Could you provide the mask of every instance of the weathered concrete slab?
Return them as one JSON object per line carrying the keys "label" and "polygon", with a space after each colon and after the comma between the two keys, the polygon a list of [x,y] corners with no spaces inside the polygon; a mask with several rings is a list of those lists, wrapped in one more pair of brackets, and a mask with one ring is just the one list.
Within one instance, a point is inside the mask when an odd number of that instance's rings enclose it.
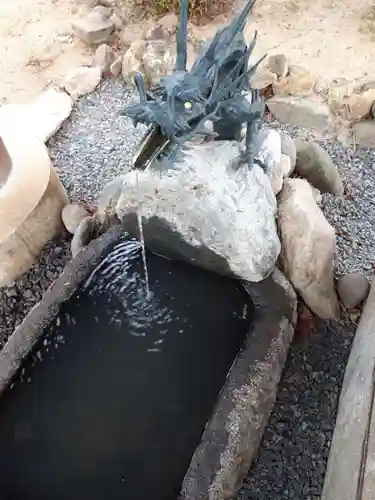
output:
{"label": "weathered concrete slab", "polygon": [[374,280],[359,323],[347,365],[340,397],[338,414],[329,457],[325,481],[321,500],[370,500],[375,498],[375,422],[373,414],[375,375],[375,283]]}

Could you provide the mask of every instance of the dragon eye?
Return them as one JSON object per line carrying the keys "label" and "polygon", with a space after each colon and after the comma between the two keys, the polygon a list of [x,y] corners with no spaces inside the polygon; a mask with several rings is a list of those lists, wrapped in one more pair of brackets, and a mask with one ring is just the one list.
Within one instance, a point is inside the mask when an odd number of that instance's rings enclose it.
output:
{"label": "dragon eye", "polygon": [[184,103],[185,110],[186,109],[191,109],[192,107],[192,103],[187,101],[187,102]]}

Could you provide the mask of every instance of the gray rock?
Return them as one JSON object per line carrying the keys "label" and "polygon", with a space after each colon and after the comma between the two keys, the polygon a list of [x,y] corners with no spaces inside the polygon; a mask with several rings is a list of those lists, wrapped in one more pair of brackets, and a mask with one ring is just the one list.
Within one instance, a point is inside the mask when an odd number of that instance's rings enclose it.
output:
{"label": "gray rock", "polygon": [[115,28],[114,21],[102,14],[104,13],[93,10],[85,17],[73,21],[72,25],[74,33],[78,38],[87,43],[95,45],[108,42]]}
{"label": "gray rock", "polygon": [[337,292],[342,303],[348,309],[352,309],[359,305],[362,301],[366,299],[369,292],[370,285],[366,277],[362,274],[358,272],[354,272],[340,277],[337,283]]}
{"label": "gray rock", "polygon": [[272,171],[279,162],[280,164],[281,156],[281,141],[280,134],[274,129],[267,127],[263,127],[260,131],[258,135],[256,143],[257,157],[265,165],[267,172]]}
{"label": "gray rock", "polygon": [[122,59],[121,71],[124,81],[129,84],[133,83],[134,76],[136,72],[145,73],[145,69],[143,63],[143,58],[146,48],[146,42],[143,40],[137,40],[133,42],[125,53]]}
{"label": "gray rock", "polygon": [[121,55],[114,60],[109,69],[111,74],[116,77],[117,77],[121,74],[122,68],[122,62],[123,58]]}
{"label": "gray rock", "polygon": [[312,186],[316,188],[322,193],[330,193],[340,195],[344,194],[344,187],[340,175],[329,154],[317,143],[310,141],[304,141],[297,139],[295,142],[297,152],[296,165],[296,171],[298,175],[308,180]]}
{"label": "gray rock", "polygon": [[295,96],[299,97],[312,95],[316,81],[316,77],[309,71],[302,67],[294,66],[289,68],[289,72],[288,76],[278,79],[279,80],[272,85],[274,94],[281,97],[290,96]]}
{"label": "gray rock", "polygon": [[279,197],[278,218],[277,217],[282,243],[282,253],[281,258],[284,272],[296,290],[302,297],[305,302],[316,315],[323,319],[333,319],[340,317],[340,308],[334,285],[333,275],[336,256],[336,245],[334,229],[325,218],[323,213],[316,203],[312,187],[304,179],[286,179]]}
{"label": "gray rock", "polygon": [[116,214],[116,207],[118,202],[120,198],[125,176],[120,176],[115,179],[107,184],[104,188],[100,195],[99,199],[98,210],[98,216],[99,220],[103,223],[109,217]]}
{"label": "gray rock", "polygon": [[264,127],[259,133],[257,141],[257,147],[258,151],[257,158],[262,161],[266,168],[274,194],[276,195],[281,191],[283,182],[283,175],[281,163],[281,141],[279,133],[275,130]]}
{"label": "gray rock", "polygon": [[[243,150],[241,144],[231,141],[224,141],[220,143],[212,142],[194,146],[179,157],[173,166],[159,165],[141,172],[132,171],[125,175],[121,194],[116,211],[125,229],[134,234],[138,234],[137,218],[135,214],[139,210],[142,217],[144,237],[149,248],[168,257],[185,260],[218,273],[238,277],[255,282],[262,280],[272,272],[280,250],[280,244],[275,225],[276,200],[267,175],[256,165],[250,170],[245,166],[239,166],[240,155]],[[156,167],[164,171],[156,171]]]}
{"label": "gray rock", "polygon": [[280,166],[281,172],[283,179],[289,177],[290,177],[293,172],[293,170],[291,162],[290,157],[282,153],[281,157]]}
{"label": "gray rock", "polygon": [[286,133],[282,131],[280,131],[281,145],[281,153],[289,157],[291,161],[291,169],[292,169],[289,175],[291,175],[295,169],[297,153],[296,146],[294,140]]}
{"label": "gray rock", "polygon": [[97,5],[92,9],[92,13],[94,13],[98,15],[103,19],[109,19],[112,15],[112,9],[109,7],[102,5]]}
{"label": "gray rock", "polygon": [[267,101],[267,106],[278,121],[282,123],[294,126],[317,130],[323,132],[329,129],[331,125],[331,118],[330,111],[327,105],[321,102],[318,98],[310,97],[306,98],[302,97],[287,97],[275,96]]}
{"label": "gray rock", "polygon": [[114,51],[108,44],[102,44],[97,47],[94,56],[93,64],[101,69],[102,73],[109,71],[110,68],[114,60]]}
{"label": "gray rock", "polygon": [[80,251],[84,249],[93,238],[95,226],[95,220],[92,216],[88,216],[82,219],[76,230],[71,242],[71,248],[72,256],[75,257]]}
{"label": "gray rock", "polygon": [[271,85],[277,81],[277,75],[273,73],[269,70],[265,68],[262,68],[257,70],[255,74],[252,78],[251,83],[252,88],[261,90],[266,88],[270,85]]}
{"label": "gray rock", "polygon": [[375,120],[364,120],[353,124],[352,130],[355,140],[356,145],[365,148],[371,148],[375,147]]}
{"label": "gray rock", "polygon": [[92,92],[99,84],[101,80],[102,72],[100,67],[81,67],[73,70],[67,75],[65,80],[63,84],[65,91],[70,95],[72,99],[76,99]]}
{"label": "gray rock", "polygon": [[279,77],[285,77],[288,73],[288,64],[286,56],[283,54],[275,54],[277,55],[273,55],[268,58],[268,67],[271,72],[275,74]]}
{"label": "gray rock", "polygon": [[65,228],[72,234],[74,234],[82,220],[89,215],[89,214],[84,206],[78,203],[72,203],[65,206],[62,211],[62,218]]}

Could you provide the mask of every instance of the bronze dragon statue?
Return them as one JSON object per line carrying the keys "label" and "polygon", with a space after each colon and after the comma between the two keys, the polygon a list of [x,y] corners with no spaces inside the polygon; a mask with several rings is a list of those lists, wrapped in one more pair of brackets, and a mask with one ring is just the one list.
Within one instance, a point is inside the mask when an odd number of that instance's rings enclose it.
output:
{"label": "bronze dragon statue", "polygon": [[[187,70],[188,10],[189,0],[180,0],[180,18],[176,38],[177,53],[175,67],[172,73],[161,77],[159,83],[151,89],[147,89],[142,73],[136,73],[134,80],[140,99],[138,103],[128,106],[122,113],[132,119],[135,127],[140,123],[148,125],[148,130],[133,161],[134,168],[144,168],[154,160],[163,156],[172,160],[175,153],[188,141],[198,135],[213,136],[214,140],[239,140],[243,124],[247,124],[244,160],[251,169],[254,162],[260,163],[255,157],[254,149],[257,135],[262,124],[265,106],[257,90],[251,89],[251,77],[266,55],[249,68],[249,61],[257,39],[257,31],[249,45],[245,42],[244,33],[247,18],[256,0],[248,0],[243,10],[230,25],[220,30],[198,56],[190,70]],[[213,122],[213,131],[206,126],[207,121]]]}

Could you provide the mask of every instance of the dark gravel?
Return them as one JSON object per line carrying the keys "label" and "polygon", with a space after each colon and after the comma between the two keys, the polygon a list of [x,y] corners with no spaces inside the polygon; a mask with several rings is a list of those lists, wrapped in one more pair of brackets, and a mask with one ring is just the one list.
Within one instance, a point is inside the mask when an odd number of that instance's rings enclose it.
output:
{"label": "dark gravel", "polygon": [[325,470],[337,412],[338,401],[345,368],[355,330],[354,325],[316,320],[314,328],[297,334],[291,348],[278,391],[277,401],[269,421],[258,455],[238,496],[238,500],[319,500],[323,485]]}
{"label": "dark gravel", "polygon": [[1,349],[18,324],[22,321],[29,311],[41,300],[43,293],[47,290],[50,285],[61,273],[67,261],[70,257],[70,246],[66,234],[60,238],[46,245],[40,256],[39,261],[19,280],[12,286],[4,288],[0,288],[0,349]]}
{"label": "dark gravel", "polygon": [[[257,458],[239,495],[238,500],[319,499],[334,425],[339,393],[354,330],[354,325],[318,321],[314,327],[297,336],[292,346],[279,391],[277,403],[271,417]],[[105,81],[96,91],[80,100],[71,118],[50,142],[49,146],[52,159],[72,200],[95,203],[105,183],[129,169],[132,155],[143,132],[142,128],[135,131],[130,122],[118,114],[134,96],[122,87],[121,82]],[[323,205],[325,215],[338,231],[338,273],[361,270],[372,278],[373,270],[372,246],[375,239],[375,205],[372,198],[375,188],[374,151],[354,152],[338,143],[327,141],[320,141],[337,162],[348,191],[344,197],[324,196]],[[61,271],[69,257],[69,237],[65,236],[46,247],[38,264],[13,286],[0,291],[0,348],[16,326],[39,300],[44,292]],[[292,136],[305,135],[300,131],[286,127]]]}

